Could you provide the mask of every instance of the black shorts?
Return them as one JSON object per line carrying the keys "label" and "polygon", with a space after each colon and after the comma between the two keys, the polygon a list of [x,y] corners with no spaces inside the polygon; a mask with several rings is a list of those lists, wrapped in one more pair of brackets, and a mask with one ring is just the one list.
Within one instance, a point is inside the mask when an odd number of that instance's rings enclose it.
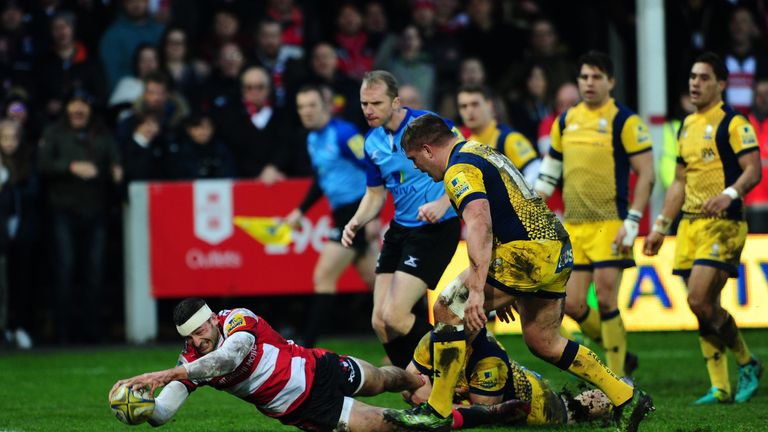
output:
{"label": "black shorts", "polygon": [[[332,211],[333,227],[329,234],[328,240],[334,242],[341,243],[342,234],[345,226],[354,215],[359,205],[360,201],[358,201],[353,203],[341,206],[333,210]],[[359,254],[364,254],[369,246],[365,236],[365,229],[361,228],[356,234],[353,240],[351,247],[353,249]]]}
{"label": "black shorts", "polygon": [[311,390],[307,398],[295,411],[280,419],[283,423],[295,426],[306,431],[330,432],[336,428],[341,416],[345,398],[354,396],[359,390],[363,383],[364,378],[362,368],[353,358],[336,354],[332,352],[328,352],[317,359],[315,375]]}
{"label": "black shorts", "polygon": [[424,281],[429,289],[434,289],[439,281],[445,269],[452,259],[461,236],[461,225],[458,218],[452,218],[436,224],[430,224],[414,228],[405,227],[392,221],[390,227],[385,236],[383,246],[377,262],[376,273],[392,273],[400,271],[413,275]]}

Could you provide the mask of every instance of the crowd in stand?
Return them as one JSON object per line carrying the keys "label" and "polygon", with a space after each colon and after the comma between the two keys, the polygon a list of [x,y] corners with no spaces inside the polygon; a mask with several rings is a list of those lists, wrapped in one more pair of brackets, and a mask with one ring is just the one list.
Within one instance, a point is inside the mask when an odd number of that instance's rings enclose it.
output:
{"label": "crowd in stand", "polygon": [[[529,0],[397,0],[393,1],[209,0],[5,0],[0,3],[0,218],[0,317],[0,339],[27,347],[31,342],[25,329],[46,327],[26,323],[41,293],[54,304],[49,315],[33,315],[34,320],[56,319],[48,335],[38,330],[33,337],[71,343],[75,327],[84,328],[87,342],[104,340],[104,326],[88,325],[87,320],[110,321],[105,301],[104,273],[108,234],[130,181],[214,178],[256,179],[268,183],[312,175],[294,97],[302,84],[322,84],[333,90],[333,113],[366,129],[359,104],[360,79],[367,70],[384,69],[394,73],[402,86],[404,105],[433,110],[460,123],[456,103],[456,89],[462,85],[484,84],[495,90],[495,114],[545,151],[551,123],[557,114],[578,101],[573,60],[588,49],[608,49],[610,26],[627,53],[626,103],[634,101],[634,2]],[[759,134],[765,168],[768,133],[768,1],[685,0],[666,3],[670,113],[683,115],[678,96],[686,93],[688,62],[707,48],[722,52],[731,73],[725,100],[749,116]],[[756,207],[768,207],[765,182],[748,201]],[[72,316],[75,300],[89,313]]]}

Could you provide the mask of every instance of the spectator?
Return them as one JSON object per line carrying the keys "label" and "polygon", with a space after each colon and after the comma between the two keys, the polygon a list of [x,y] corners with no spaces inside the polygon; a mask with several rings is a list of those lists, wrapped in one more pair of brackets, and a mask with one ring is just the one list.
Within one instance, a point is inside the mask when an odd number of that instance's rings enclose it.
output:
{"label": "spectator", "polygon": [[[524,48],[521,42],[525,40],[524,34],[500,22],[498,18],[499,14],[495,13],[493,0],[469,0],[467,7],[467,12],[471,23],[461,32],[462,52],[466,55],[478,57],[486,68],[489,83],[495,83],[504,71],[509,63],[519,60],[520,57],[518,53],[522,53]],[[504,41],[503,49],[499,46],[500,41]]]}
{"label": "spectator", "polygon": [[289,124],[284,113],[273,108],[269,99],[270,91],[270,81],[267,71],[261,67],[250,67],[244,71],[241,77],[241,99],[234,101],[216,113],[215,123],[234,156],[238,177],[257,179],[269,185],[282,180],[291,175],[308,175],[311,171],[306,153],[300,139]]}
{"label": "spectator", "polygon": [[768,79],[762,78],[756,81],[754,88],[754,100],[749,119],[755,130],[760,149],[760,155],[762,166],[762,181],[749,193],[745,196],[744,200],[747,207],[747,219],[750,232],[759,233],[768,233],[768,179],[768,144]]}
{"label": "spectator", "polygon": [[434,104],[436,74],[435,67],[422,50],[422,41],[418,31],[415,26],[409,25],[402,31],[398,53],[389,63],[386,69],[394,75],[399,83],[412,85],[417,88],[422,96],[426,109],[431,110]]}
{"label": "spectator", "polygon": [[[412,21],[418,30],[421,41],[422,51],[433,66],[435,75],[435,82],[439,87],[434,90],[441,94],[452,93],[456,86],[456,71],[461,61],[461,45],[458,39],[458,31],[447,29],[442,29],[439,25],[437,19],[437,3],[433,0],[416,0],[412,5]],[[423,93],[427,106],[433,106],[435,94]]]}
{"label": "spectator", "polygon": [[551,20],[540,18],[532,23],[529,33],[529,44],[524,56],[524,62],[512,65],[504,75],[502,82],[498,86],[503,93],[513,92],[515,87],[524,77],[530,64],[536,64],[542,69],[546,78],[548,90],[547,99],[554,98],[554,93],[562,84],[572,80],[576,72],[574,64],[568,59],[566,49],[559,42],[557,32]]}
{"label": "spectator", "polygon": [[538,137],[538,128],[541,121],[549,114],[551,109],[547,95],[548,82],[543,68],[536,64],[531,64],[526,71],[519,95],[507,95],[511,123],[516,128],[532,142],[536,142]]}
{"label": "spectator", "polygon": [[[7,181],[2,186],[0,196],[6,199],[5,204],[9,204],[5,215],[6,223],[1,226],[7,228],[7,277],[9,300],[9,309],[7,330],[14,329],[11,334],[17,347],[27,349],[32,347],[32,338],[24,327],[29,317],[26,313],[35,310],[33,296],[37,291],[36,276],[37,249],[41,227],[39,221],[39,182],[35,170],[33,147],[23,138],[21,129],[14,120],[0,120],[0,157],[3,169],[7,170]],[[0,237],[6,236],[6,232],[1,232]]]}
{"label": "spectator", "polygon": [[144,82],[145,92],[134,104],[127,116],[118,124],[117,133],[118,140],[125,157],[126,178],[130,181],[173,178],[175,161],[178,157],[177,130],[190,110],[182,96],[169,90],[168,78],[160,72],[149,73]]}
{"label": "spectator", "polygon": [[725,102],[746,115],[753,101],[753,86],[755,79],[768,77],[768,59],[764,53],[764,48],[759,46],[758,41],[759,32],[750,9],[740,7],[734,10],[729,22],[730,44],[723,56],[729,74],[727,86],[725,92]]}
{"label": "spectator", "polygon": [[54,119],[61,113],[65,96],[78,88],[84,89],[96,97],[97,102],[104,103],[104,79],[99,62],[88,50],[84,44],[75,40],[76,18],[71,12],[60,12],[50,20],[50,31],[52,42],[51,48],[42,59],[41,66],[38,70],[37,84],[38,96],[47,118]]}
{"label": "spectator", "polygon": [[469,24],[469,16],[461,9],[459,0],[435,0],[435,18],[437,25],[438,31],[450,34],[458,33]]}
{"label": "spectator", "polygon": [[365,30],[368,44],[373,53],[373,67],[378,68],[382,68],[387,61],[392,57],[397,46],[398,40],[397,36],[389,31],[389,24],[386,12],[383,4],[379,1],[366,2],[363,20]]}
{"label": "spectator", "polygon": [[198,88],[205,80],[209,72],[209,67],[203,62],[194,59],[188,43],[187,33],[180,27],[173,26],[167,28],[161,39],[160,48],[160,69],[164,71],[172,83],[171,87],[180,93],[188,100],[199,100]]}
{"label": "spectator", "polygon": [[35,40],[30,30],[24,24],[24,10],[21,2],[14,0],[8,0],[4,4],[0,13],[0,82],[5,89],[15,85],[22,86],[27,93],[33,90],[33,83],[32,76],[35,58],[38,54]]}
{"label": "spectator", "polygon": [[362,29],[362,17],[357,7],[351,3],[345,3],[340,9],[336,19],[337,31],[335,37],[340,63],[339,68],[341,72],[354,79],[360,81],[365,73],[371,70],[373,63],[373,51],[369,45],[367,34]]}
{"label": "spectator", "polygon": [[195,179],[218,178],[231,178],[237,176],[233,157],[227,148],[216,136],[215,126],[210,116],[197,113],[191,115],[184,120],[185,135],[180,146],[180,155],[178,159],[180,166],[179,178]]}
{"label": "spectator", "polygon": [[330,44],[325,42],[320,42],[313,48],[310,63],[310,74],[308,82],[326,87],[332,90],[333,96],[331,103],[332,115],[342,117],[346,120],[354,123],[360,127],[364,126],[364,119],[360,110],[359,97],[359,84],[338,70],[338,58],[336,52]]}
{"label": "spectator", "polygon": [[[472,57],[468,57],[461,61],[458,76],[458,87],[465,86],[487,86],[485,69],[482,63],[478,58]],[[456,100],[455,88],[448,92],[442,93],[439,112],[443,114],[444,117],[460,121]],[[508,118],[506,106],[502,100],[498,95],[494,95],[493,106],[497,121],[506,122]]]}
{"label": "spectator", "polygon": [[272,89],[274,96],[274,104],[276,109],[284,109],[289,113],[295,113],[295,92],[304,73],[304,67],[300,61],[304,51],[294,46],[283,45],[280,25],[277,21],[265,20],[259,24],[256,37],[255,63],[269,72],[272,84]]}
{"label": "spectator", "polygon": [[203,89],[204,100],[200,103],[202,108],[208,108],[219,109],[240,97],[240,84],[239,77],[245,63],[244,55],[240,47],[235,42],[227,42],[221,46],[218,54],[216,64]]}
{"label": "spectator", "polygon": [[164,27],[148,15],[148,0],[122,0],[123,11],[106,31],[103,36],[100,43],[100,54],[103,64],[107,80],[108,91],[112,92],[121,78],[130,74],[132,69],[131,60],[136,49],[140,44],[145,43],[156,45],[160,39]]}
{"label": "spectator", "polygon": [[[106,239],[106,205],[109,201],[110,182],[122,182],[122,174],[117,147],[110,132],[94,118],[92,97],[82,91],[74,93],[65,105],[66,115],[58,122],[47,128],[41,141],[39,161],[42,175],[46,182],[53,227],[53,268],[55,287],[55,327],[57,342],[62,343],[70,342],[75,328],[90,342],[101,342],[104,337],[104,325],[93,325],[107,321],[102,281]],[[73,289],[76,258],[81,256],[80,267],[84,285],[81,289]]]}
{"label": "spectator", "polygon": [[301,50],[304,43],[304,15],[300,7],[294,4],[294,0],[269,0],[267,6],[266,15],[272,20],[280,24],[281,28],[281,41],[282,45]]}
{"label": "spectator", "polygon": [[217,63],[221,49],[228,44],[234,44],[242,49],[251,47],[250,39],[243,34],[241,27],[241,22],[238,16],[230,6],[223,4],[214,12],[211,31],[204,37],[200,47],[199,53],[203,59],[209,63]]}
{"label": "spectator", "polygon": [[139,44],[133,54],[133,70],[131,75],[127,75],[120,79],[117,85],[112,92],[108,105],[116,111],[129,107],[137,101],[144,92],[144,81],[150,74],[155,73],[160,69],[159,51],[153,44]]}
{"label": "spectator", "polygon": [[402,105],[416,110],[424,110],[425,108],[422,97],[419,91],[419,89],[412,85],[406,85],[399,86],[398,95]]}
{"label": "spectator", "polygon": [[20,126],[24,139],[30,142],[36,142],[40,134],[39,130],[40,128],[37,119],[30,111],[29,102],[26,92],[19,88],[14,88],[9,93],[5,101],[3,113],[5,117],[15,122]]}
{"label": "spectator", "polygon": [[539,125],[537,141],[537,148],[540,155],[544,155],[548,154],[551,141],[550,135],[552,125],[557,117],[568,109],[574,106],[581,100],[578,91],[578,87],[572,82],[567,82],[559,86],[555,98],[554,110],[550,112],[547,116],[543,118]]}

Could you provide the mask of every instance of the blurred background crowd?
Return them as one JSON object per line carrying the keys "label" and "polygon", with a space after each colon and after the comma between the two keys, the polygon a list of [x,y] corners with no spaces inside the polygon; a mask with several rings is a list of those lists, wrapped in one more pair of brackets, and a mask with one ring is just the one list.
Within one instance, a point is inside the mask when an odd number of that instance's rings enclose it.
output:
{"label": "blurred background crowd", "polygon": [[[126,186],[130,181],[217,178],[255,179],[268,183],[312,175],[303,132],[295,108],[295,92],[306,83],[323,84],[333,90],[333,112],[367,130],[359,105],[359,81],[366,71],[385,68],[399,78],[404,105],[433,110],[461,124],[456,107],[456,88],[466,84],[485,84],[495,92],[498,122],[510,124],[546,152],[550,124],[558,113],[578,102],[574,65],[576,57],[592,48],[608,52],[618,61],[616,97],[626,105],[637,108],[635,1],[473,0],[310,1],[283,0],[3,0],[0,8],[0,282],[8,285],[7,311],[0,311],[0,344],[28,347],[34,342],[102,342],[120,335],[122,288],[121,208],[126,202]],[[687,73],[690,61],[703,50],[713,50],[725,57],[730,73],[726,101],[750,117],[758,133],[764,160],[768,126],[768,1],[682,0],[665,2],[669,124],[673,155],[675,127],[687,110]],[[765,185],[748,203],[755,206],[767,206]],[[661,181],[668,184],[675,169],[659,167]],[[72,322],[73,309],[88,310],[87,320]],[[72,301],[73,285],[81,295]]]}

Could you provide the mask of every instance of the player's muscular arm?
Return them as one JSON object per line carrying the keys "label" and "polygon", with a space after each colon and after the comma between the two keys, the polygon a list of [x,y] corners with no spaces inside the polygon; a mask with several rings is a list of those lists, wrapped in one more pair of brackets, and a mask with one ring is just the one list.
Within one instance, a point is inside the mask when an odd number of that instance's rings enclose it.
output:
{"label": "player's muscular arm", "polygon": [[443,194],[439,199],[427,203],[419,207],[418,212],[418,219],[425,222],[434,223],[438,222],[443,216],[451,205],[450,200],[447,194]]}
{"label": "player's muscular arm", "polygon": [[478,331],[486,324],[486,317],[483,307],[484,299],[484,291],[492,250],[492,227],[489,204],[486,199],[477,199],[467,204],[463,211],[462,216],[466,224],[467,232],[467,246],[470,263],[467,277],[464,283],[469,290],[469,294],[465,308],[465,323],[467,331]]}
{"label": "player's muscular arm", "polygon": [[631,209],[641,212],[643,212],[647,205],[652,191],[655,175],[653,157],[652,152],[646,150],[646,152],[634,155],[630,157],[630,164],[637,175],[637,179],[634,190]]}
{"label": "player's muscular arm", "polygon": [[242,362],[255,343],[255,338],[252,334],[241,331],[233,334],[227,339],[222,346],[197,360],[183,365],[187,372],[190,379],[206,379],[227,374],[235,370]]}
{"label": "player's muscular arm", "polygon": [[378,215],[386,200],[387,193],[384,186],[376,186],[372,187],[368,187],[355,214],[350,220],[345,227],[342,236],[342,244],[347,247],[351,246],[353,240],[357,231],[368,222]]}
{"label": "player's muscular arm", "polygon": [[738,158],[739,165],[743,169],[742,173],[733,184],[728,187],[720,194],[710,199],[704,204],[703,209],[708,214],[716,215],[728,208],[733,200],[742,197],[758,184],[761,179],[761,165],[759,152],[755,151],[743,155]]}
{"label": "player's muscular arm", "polygon": [[622,253],[626,253],[631,249],[638,234],[639,228],[639,222],[650,198],[653,186],[655,173],[652,152],[646,150],[646,152],[634,155],[630,157],[630,163],[634,172],[638,175],[634,190],[633,197],[633,201],[630,208],[628,217],[625,219],[624,224],[619,230],[613,242],[620,247]]}
{"label": "player's muscular arm", "polygon": [[666,194],[664,204],[661,212],[657,218],[650,234],[646,237],[643,249],[645,255],[653,256],[657,254],[664,240],[664,236],[667,232],[672,222],[678,215],[683,205],[685,197],[685,186],[686,182],[685,175],[685,169],[683,165],[677,163],[676,168],[675,177]]}

